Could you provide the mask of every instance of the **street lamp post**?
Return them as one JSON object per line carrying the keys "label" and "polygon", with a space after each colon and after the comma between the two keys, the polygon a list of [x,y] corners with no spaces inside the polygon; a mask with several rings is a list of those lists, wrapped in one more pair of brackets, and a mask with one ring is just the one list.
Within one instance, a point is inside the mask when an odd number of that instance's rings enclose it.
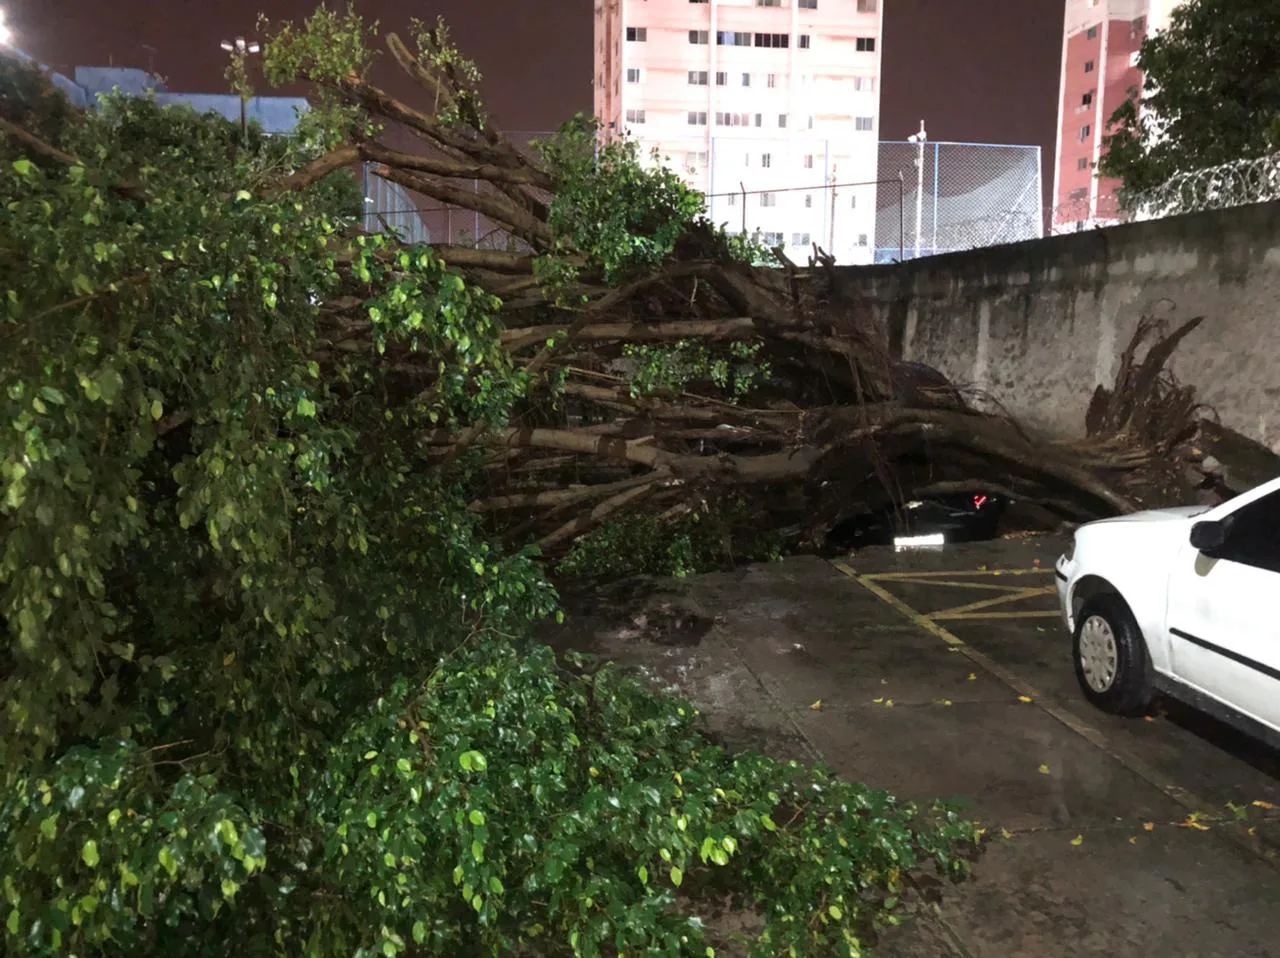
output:
{"label": "street lamp post", "polygon": [[[236,56],[242,60],[248,55],[255,55],[261,52],[260,43],[247,41],[243,36],[238,36],[232,41],[222,41],[220,45],[223,50]],[[243,140],[247,140],[247,100],[243,88],[239,91],[240,103],[240,118]]]}
{"label": "street lamp post", "polygon": [[921,254],[922,236],[924,169],[925,144],[927,137],[924,120],[921,121],[919,132],[908,137],[908,142],[918,144],[918,153],[916,162],[917,170],[916,222],[915,227],[915,258],[919,258]]}

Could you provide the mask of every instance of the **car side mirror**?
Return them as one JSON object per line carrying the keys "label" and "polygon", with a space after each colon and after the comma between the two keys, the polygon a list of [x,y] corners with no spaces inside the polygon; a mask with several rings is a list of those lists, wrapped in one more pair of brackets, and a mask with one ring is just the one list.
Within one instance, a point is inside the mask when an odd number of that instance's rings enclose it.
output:
{"label": "car side mirror", "polygon": [[1193,525],[1190,532],[1190,544],[1200,552],[1210,557],[1226,543],[1226,528],[1222,523],[1214,521],[1200,521]]}

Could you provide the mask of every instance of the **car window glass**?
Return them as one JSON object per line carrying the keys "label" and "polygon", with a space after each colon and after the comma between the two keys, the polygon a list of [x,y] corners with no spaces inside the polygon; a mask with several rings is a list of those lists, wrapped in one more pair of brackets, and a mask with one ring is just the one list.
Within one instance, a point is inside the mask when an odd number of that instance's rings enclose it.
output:
{"label": "car window glass", "polygon": [[1218,552],[1220,558],[1280,573],[1280,492],[1276,492],[1250,503],[1233,513],[1225,520],[1226,538],[1223,546]]}

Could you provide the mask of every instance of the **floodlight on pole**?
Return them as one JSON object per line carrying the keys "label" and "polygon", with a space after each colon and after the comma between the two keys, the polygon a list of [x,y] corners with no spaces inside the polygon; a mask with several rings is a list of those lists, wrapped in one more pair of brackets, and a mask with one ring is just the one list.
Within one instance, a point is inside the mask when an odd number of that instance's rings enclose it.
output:
{"label": "floodlight on pole", "polygon": [[[242,60],[249,55],[255,55],[261,53],[261,47],[259,43],[247,40],[242,36],[237,36],[231,41],[224,40],[220,44],[221,49]],[[240,117],[242,132],[242,139],[247,140],[247,100],[242,90],[240,96]]]}
{"label": "floodlight on pole", "polygon": [[922,238],[924,171],[925,162],[924,153],[927,134],[924,120],[922,118],[919,132],[908,137],[908,142],[918,145],[918,154],[916,162],[917,172],[916,217],[915,240],[915,258],[919,257],[921,253]]}

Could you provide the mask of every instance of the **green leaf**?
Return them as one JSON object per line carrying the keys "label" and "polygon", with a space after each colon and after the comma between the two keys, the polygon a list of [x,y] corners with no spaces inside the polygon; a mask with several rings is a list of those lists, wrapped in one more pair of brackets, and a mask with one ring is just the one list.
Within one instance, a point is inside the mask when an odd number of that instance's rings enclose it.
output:
{"label": "green leaf", "polygon": [[300,416],[307,418],[313,418],[316,414],[316,406],[312,400],[305,396],[298,399],[295,412]]}
{"label": "green leaf", "polygon": [[426,941],[427,932],[426,925],[420,920],[416,920],[412,927],[412,936],[415,943],[422,944]]}
{"label": "green leaf", "polygon": [[482,811],[474,809],[469,812],[469,820],[472,825],[477,826],[484,826],[486,819]]}
{"label": "green leaf", "polygon": [[12,168],[20,177],[29,177],[33,175],[35,171],[35,165],[29,160],[24,158],[13,161]]}
{"label": "green leaf", "polygon": [[376,828],[378,821],[378,817],[376,813],[371,811],[366,816],[366,823],[369,828]]}
{"label": "green leaf", "polygon": [[20,923],[21,917],[18,909],[14,908],[9,913],[6,924],[6,929],[11,936],[18,936],[20,929]]}
{"label": "green leaf", "polygon": [[100,858],[96,841],[90,839],[84,843],[81,853],[81,857],[85,864],[91,868],[95,867],[99,864]]}
{"label": "green leaf", "polygon": [[151,402],[150,407],[150,414],[152,419],[156,421],[160,420],[163,416],[164,412],[164,408],[162,402],[158,399]]}
{"label": "green leaf", "polygon": [[828,907],[828,912],[832,919],[839,921],[843,918],[843,912],[837,905],[833,904]]}
{"label": "green leaf", "polygon": [[670,879],[673,885],[678,887],[682,884],[684,873],[680,867],[672,866],[670,873]]}

